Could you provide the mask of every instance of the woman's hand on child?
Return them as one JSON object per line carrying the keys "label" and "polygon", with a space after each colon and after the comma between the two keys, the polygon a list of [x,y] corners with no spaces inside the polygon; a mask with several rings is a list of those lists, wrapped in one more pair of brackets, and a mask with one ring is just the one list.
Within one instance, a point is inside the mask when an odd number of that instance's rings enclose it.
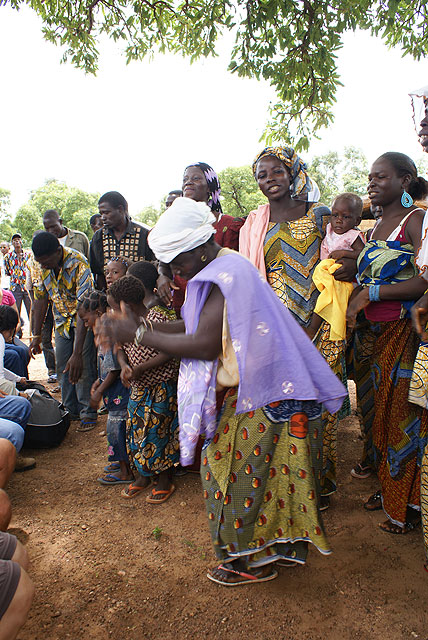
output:
{"label": "woman's hand on child", "polygon": [[428,321],[428,293],[425,293],[413,306],[411,310],[411,314],[413,327],[416,332],[419,336],[424,342],[428,341],[428,335],[426,331],[426,325]]}
{"label": "woman's hand on child", "polygon": [[157,283],[157,292],[159,296],[167,307],[172,303],[172,294],[171,289],[177,290],[180,288],[175,285],[173,281],[165,275],[161,274],[158,278]]}
{"label": "woman's hand on child", "polygon": [[339,259],[335,258],[342,266],[334,272],[334,278],[339,281],[352,282],[354,279],[357,272],[357,263],[356,259],[352,259],[343,257]]}
{"label": "woman's hand on child", "polygon": [[101,392],[96,389],[92,393],[92,389],[91,391],[90,400],[90,404],[93,409],[97,409],[102,399],[102,392]]}
{"label": "woman's hand on child", "polygon": [[369,297],[369,291],[368,286],[359,290],[355,289],[351,296],[349,300],[346,316],[347,328],[348,331],[352,330],[355,328],[357,316],[360,311],[366,307],[367,307],[370,302]]}
{"label": "woman's hand on child", "polygon": [[97,390],[101,383],[101,381],[98,377],[93,384],[90,391],[90,392],[91,397],[93,393]]}

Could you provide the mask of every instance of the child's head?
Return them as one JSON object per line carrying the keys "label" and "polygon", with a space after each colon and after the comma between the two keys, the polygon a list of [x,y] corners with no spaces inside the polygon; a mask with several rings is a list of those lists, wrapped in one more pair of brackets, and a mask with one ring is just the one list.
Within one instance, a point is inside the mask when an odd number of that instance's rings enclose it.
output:
{"label": "child's head", "polygon": [[128,270],[128,275],[131,275],[138,279],[143,285],[146,291],[152,293],[154,292],[159,275],[157,270],[153,263],[146,261],[141,261],[133,263]]}
{"label": "child's head", "polygon": [[11,307],[7,305],[0,305],[0,331],[3,335],[6,341],[10,340],[14,336],[18,322],[19,318],[17,312]]}
{"label": "child's head", "polygon": [[120,255],[111,259],[107,264],[104,269],[107,286],[110,287],[112,283],[116,282],[120,278],[126,275],[128,269],[133,262]]}
{"label": "child's head", "polygon": [[331,209],[330,223],[334,232],[340,235],[356,227],[360,222],[363,209],[363,201],[359,196],[353,193],[344,193],[337,196],[333,202]]}
{"label": "child's head", "polygon": [[112,298],[115,304],[119,306],[122,301],[127,304],[134,313],[139,317],[145,309],[144,304],[144,299],[146,292],[144,287],[140,280],[131,275],[126,275],[111,285],[108,291],[109,295],[109,299]]}
{"label": "child's head", "polygon": [[79,303],[78,308],[78,314],[83,321],[86,327],[94,328],[97,319],[105,313],[107,309],[107,298],[105,293],[101,291],[96,290],[86,293]]}

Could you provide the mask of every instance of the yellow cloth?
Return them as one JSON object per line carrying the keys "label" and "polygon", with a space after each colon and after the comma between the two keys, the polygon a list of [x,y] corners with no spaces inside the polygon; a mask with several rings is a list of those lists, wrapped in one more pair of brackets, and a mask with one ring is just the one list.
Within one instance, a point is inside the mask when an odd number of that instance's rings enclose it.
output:
{"label": "yellow cloth", "polygon": [[[223,314],[222,339],[222,352],[219,356],[216,383],[216,390],[219,391],[225,388],[237,387],[239,384],[239,369],[235,351],[233,347],[232,343],[227,315],[227,305],[225,299],[224,303]],[[228,248],[222,248],[216,256],[219,257],[235,253],[236,252]]]}
{"label": "yellow cloth", "polygon": [[314,311],[318,315],[329,323],[330,327],[330,340],[335,341],[346,339],[346,313],[349,298],[353,290],[353,284],[348,282],[342,282],[335,280],[333,274],[341,265],[332,259],[325,259],[320,262],[315,269],[313,275],[313,281],[315,285],[320,292]]}

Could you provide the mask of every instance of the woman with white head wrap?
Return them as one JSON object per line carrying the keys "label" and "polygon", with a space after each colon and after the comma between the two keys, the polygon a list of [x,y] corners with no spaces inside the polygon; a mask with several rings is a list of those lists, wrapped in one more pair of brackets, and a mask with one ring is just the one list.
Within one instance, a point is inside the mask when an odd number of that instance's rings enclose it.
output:
{"label": "woman with white head wrap", "polygon": [[[208,517],[214,547],[221,564],[208,573],[209,579],[223,585],[234,586],[271,580],[277,576],[272,563],[305,562],[310,542],[325,554],[331,553],[320,516],[318,483],[322,456],[321,402],[333,413],[341,406],[346,391],[307,337],[269,286],[247,259],[228,249],[222,249],[214,240],[211,213],[207,205],[178,197],[149,234],[149,243],[157,258],[171,265],[172,271],[188,281],[186,300],[182,310],[186,334],[179,333],[180,325],[172,323],[166,333],[157,324],[138,327],[123,309],[121,314],[112,314],[104,320],[99,331],[100,337],[118,343],[128,342],[135,337],[136,342],[181,358],[178,392],[181,464],[186,466],[192,463],[199,434],[205,435],[206,442],[202,455],[201,474]],[[216,408],[216,389],[227,389],[220,412]]]}
{"label": "woman with white head wrap", "polygon": [[171,206],[174,215],[170,216],[162,215],[150,234],[150,245],[159,261],[169,264],[180,253],[190,251],[208,241],[216,233],[213,224],[216,219],[210,208],[204,202],[197,202],[187,197],[178,197]]}

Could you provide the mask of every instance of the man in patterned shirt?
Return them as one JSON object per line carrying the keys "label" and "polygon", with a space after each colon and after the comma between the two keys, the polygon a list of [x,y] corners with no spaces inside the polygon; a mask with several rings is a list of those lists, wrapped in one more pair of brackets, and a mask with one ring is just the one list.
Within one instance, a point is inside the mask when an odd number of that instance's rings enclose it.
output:
{"label": "man in patterned shirt", "polygon": [[92,238],[90,250],[90,263],[93,274],[95,275],[98,289],[106,289],[106,284],[104,274],[104,269],[106,265],[113,257],[121,255],[135,263],[141,260],[155,261],[154,256],[147,243],[149,228],[131,221],[128,211],[128,205],[125,199],[120,193],[113,191],[105,194],[99,199],[98,206],[103,222],[103,228],[96,232]]}
{"label": "man in patterned shirt", "polygon": [[51,299],[55,322],[55,334],[56,356],[58,378],[61,386],[62,402],[74,419],[82,419],[77,431],[88,431],[96,426],[97,412],[90,405],[90,390],[95,378],[92,362],[94,356],[92,335],[87,335],[86,328],[77,313],[78,302],[88,290],[93,289],[93,280],[87,259],[79,252],[62,246],[54,235],[47,232],[40,232],[33,238],[32,249],[36,260],[42,268],[41,277],[34,287],[33,327],[34,333],[30,347],[32,353],[40,353],[41,331],[49,300]]}
{"label": "man in patterned shirt", "polygon": [[10,277],[10,288],[14,295],[18,311],[18,315],[20,313],[23,300],[29,318],[30,317],[31,303],[29,294],[25,286],[26,282],[26,268],[30,253],[24,250],[22,246],[22,237],[20,233],[14,233],[11,240],[14,249],[4,256],[5,275]]}

